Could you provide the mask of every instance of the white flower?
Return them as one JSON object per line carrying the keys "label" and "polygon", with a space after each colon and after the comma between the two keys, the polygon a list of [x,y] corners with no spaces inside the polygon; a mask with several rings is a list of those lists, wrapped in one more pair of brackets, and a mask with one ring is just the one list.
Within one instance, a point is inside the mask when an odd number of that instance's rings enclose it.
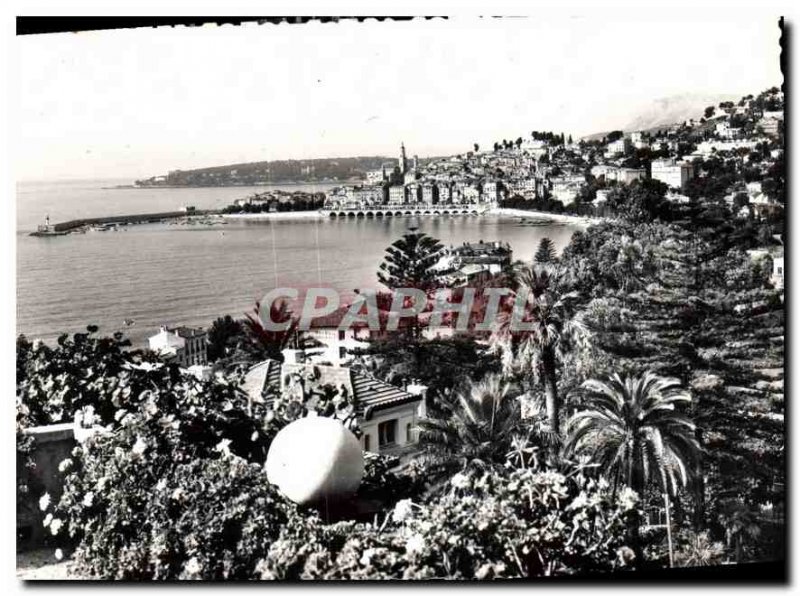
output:
{"label": "white flower", "polygon": [[67,471],[71,467],[73,462],[70,458],[69,458],[62,460],[59,464],[58,468],[59,472],[63,473]]}
{"label": "white flower", "polygon": [[568,509],[578,509],[584,507],[588,504],[588,499],[586,493],[583,491],[581,491],[578,496],[575,497],[568,507]]}
{"label": "white flower", "polygon": [[62,520],[58,519],[59,518],[54,518],[51,522],[49,528],[50,526],[51,533],[53,536],[57,535],[59,531],[63,524]]}
{"label": "white flower", "polygon": [[616,553],[617,557],[617,563],[621,566],[626,566],[632,562],[635,558],[635,554],[633,550],[626,546],[624,546],[617,549]]}
{"label": "white flower", "polygon": [[635,506],[638,501],[638,494],[629,487],[625,487],[621,492],[618,498],[618,503],[623,510],[629,510],[635,507]]}
{"label": "white flower", "polygon": [[50,497],[48,493],[45,493],[39,500],[39,506],[41,511],[44,511],[49,507],[50,503]]}
{"label": "white flower", "polygon": [[199,576],[202,571],[202,567],[196,557],[193,557],[187,561],[184,566],[184,571],[187,575],[192,577]]}
{"label": "white flower", "polygon": [[61,561],[63,558],[63,553],[62,549],[58,548],[57,548],[54,553],[56,560]]}
{"label": "white flower", "polygon": [[406,554],[412,554],[421,553],[425,547],[425,541],[423,537],[419,534],[414,534],[407,540],[406,545]]}
{"label": "white flower", "polygon": [[232,440],[227,439],[223,439],[215,446],[215,450],[220,453],[225,457],[231,455],[229,446]]}
{"label": "white flower", "polygon": [[52,514],[48,513],[45,517],[43,521],[43,524],[46,528],[50,524],[53,518]]}
{"label": "white flower", "polygon": [[371,562],[372,557],[375,553],[375,549],[370,548],[365,550],[360,559],[360,564],[364,566],[368,566]]}
{"label": "white flower", "polygon": [[162,478],[162,480],[161,478],[157,484],[156,483],[155,489],[159,491],[163,490],[166,488],[167,484],[166,480]]}
{"label": "white flower", "polygon": [[152,363],[144,362],[140,364],[126,363],[124,366],[124,368],[135,370],[138,370],[146,372],[150,372],[162,368],[163,364],[159,363]]}
{"label": "white flower", "polygon": [[258,439],[258,431],[254,431],[251,436],[251,441],[254,442]]}
{"label": "white flower", "polygon": [[95,422],[96,417],[95,415],[94,406],[88,405],[83,408],[80,412],[82,425],[86,427],[91,427]]}
{"label": "white flower", "polygon": [[173,492],[171,496],[171,499],[176,500],[180,502],[182,502],[184,499],[185,494],[182,488],[178,487]]}
{"label": "white flower", "polygon": [[87,507],[91,507],[93,503],[94,494],[90,491],[91,492],[87,492],[82,501],[83,506]]}
{"label": "white flower", "polygon": [[471,487],[471,482],[469,476],[461,473],[458,473],[453,476],[451,480],[451,484],[456,488],[465,489]]}
{"label": "white flower", "polygon": [[410,499],[404,499],[397,502],[392,513],[392,520],[396,523],[401,523],[413,515],[412,502]]}
{"label": "white flower", "polygon": [[143,454],[147,448],[147,444],[141,437],[137,437],[137,439],[132,449],[132,453],[138,456]]}

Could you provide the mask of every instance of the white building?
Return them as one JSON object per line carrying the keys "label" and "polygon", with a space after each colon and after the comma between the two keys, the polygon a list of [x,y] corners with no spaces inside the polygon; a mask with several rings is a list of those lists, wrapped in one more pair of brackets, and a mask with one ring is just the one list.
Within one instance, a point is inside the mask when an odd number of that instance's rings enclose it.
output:
{"label": "white building", "polygon": [[622,155],[626,154],[630,151],[631,145],[630,139],[626,137],[623,137],[619,139],[608,144],[606,148],[606,155],[609,156]]}
{"label": "white building", "polygon": [[446,183],[437,183],[438,197],[439,203],[445,204],[449,204],[451,202],[452,198],[451,186]]}
{"label": "white building", "polygon": [[378,170],[374,170],[366,172],[366,183],[369,185],[377,185],[382,183],[384,179],[384,172],[383,168]]}
{"label": "white building", "polygon": [[631,143],[635,149],[639,149],[646,148],[650,146],[649,142],[644,138],[644,134],[641,131],[631,132],[630,139]]}
{"label": "white building", "polygon": [[554,184],[551,190],[551,197],[566,206],[574,202],[580,190],[580,186],[569,182],[560,182]]}
{"label": "white building", "polygon": [[717,123],[715,127],[715,131],[718,137],[726,139],[735,139],[740,137],[742,132],[741,128],[735,128],[731,127],[728,121],[724,119],[724,121]]}
{"label": "white building", "polygon": [[671,188],[675,188],[682,189],[693,176],[693,168],[692,164],[685,162],[676,162],[673,160],[654,160],[651,164],[651,178],[662,182]]}
{"label": "white building", "polygon": [[606,174],[606,180],[610,181],[614,180],[622,184],[629,184],[637,180],[643,180],[646,176],[646,171],[643,169],[616,167],[612,168],[609,168]]}
{"label": "white building", "polygon": [[773,271],[770,280],[776,289],[784,289],[784,255],[773,257]]}
{"label": "white building", "polygon": [[485,202],[489,202],[493,203],[497,201],[499,197],[499,189],[497,181],[486,180],[483,185],[483,199]]}
{"label": "white building", "polygon": [[389,188],[389,203],[393,205],[403,205],[406,201],[405,186],[393,186]]}
{"label": "white building", "polygon": [[423,203],[428,205],[433,204],[438,197],[435,185],[431,183],[425,183],[421,185],[422,190],[422,194],[421,199]]}
{"label": "white building", "polygon": [[361,444],[364,451],[401,456],[413,454],[418,437],[416,430],[419,420],[426,415],[425,402],[427,388],[420,385],[409,385],[401,389],[361,372],[344,367],[325,366],[306,363],[297,358],[297,351],[289,350],[284,352],[285,362],[268,359],[250,368],[246,375],[242,388],[253,401],[269,404],[277,393],[287,396],[296,390],[295,379],[298,374],[306,379],[313,378],[312,382],[306,380],[304,391],[322,393],[324,386],[332,386],[354,403],[358,424],[362,432]]}
{"label": "white building", "polygon": [[195,365],[204,365],[208,363],[207,352],[207,333],[201,328],[178,327],[172,328],[162,326],[157,334],[148,338],[149,349],[158,353],[160,357],[177,362],[182,367],[189,367]]}

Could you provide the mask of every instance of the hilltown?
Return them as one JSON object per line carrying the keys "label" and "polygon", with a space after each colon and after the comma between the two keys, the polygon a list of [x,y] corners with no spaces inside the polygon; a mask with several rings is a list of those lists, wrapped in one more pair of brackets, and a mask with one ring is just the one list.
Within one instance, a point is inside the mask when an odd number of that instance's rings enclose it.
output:
{"label": "hilltown", "polygon": [[[697,564],[698,548],[709,562],[776,560],[783,556],[785,489],[783,246],[784,212],[783,93],[772,90],[708,108],[701,118],[666,128],[576,141],[541,132],[450,158],[408,161],[402,146],[399,160],[365,174],[365,184],[338,188],[324,199],[329,212],[406,205],[466,204],[603,217],[588,229],[576,232],[560,255],[545,237],[531,262],[513,262],[509,246],[494,240],[444,249],[437,239],[411,232],[394,242],[376,275],[391,290],[406,287],[406,275],[461,289],[508,276],[519,291],[530,288],[540,327],[521,341],[500,330],[490,339],[459,336],[452,325],[430,325],[385,337],[365,324],[341,327],[349,308],[316,309],[320,324],[271,332],[263,322],[296,319],[292,311],[268,299],[241,319],[220,316],[209,329],[163,326],[142,351],[129,350],[121,335],[97,339],[94,325],[52,347],[19,336],[17,344],[18,459],[30,462],[18,468],[18,539],[33,544],[62,535],[67,522],[85,575],[105,578],[302,577],[336,576],[385,565],[384,577],[409,579],[423,547],[432,554],[418,578],[451,577],[449,552],[468,561],[458,577],[515,577],[547,574],[533,556],[521,564],[517,551],[553,561],[554,573]],[[355,450],[368,470],[344,522],[323,528],[358,535],[323,534],[315,513],[293,508],[262,477],[266,454],[289,424],[329,416],[353,425]],[[288,470],[297,478],[309,476],[310,459]],[[310,432],[296,453],[309,453],[317,438]],[[633,443],[637,456],[616,457]],[[247,199],[240,207],[254,207],[264,197]],[[404,532],[416,523],[413,543]],[[402,553],[384,561],[381,551]],[[224,565],[241,560],[234,573]],[[163,564],[161,552],[176,562]]]}
{"label": "hilltown", "polygon": [[665,199],[673,203],[685,203],[704,194],[707,185],[720,169],[734,169],[741,175],[725,189],[724,200],[741,217],[758,217],[782,209],[774,188],[763,188],[761,181],[782,157],[782,146],[778,139],[783,123],[783,94],[775,88],[756,98],[750,94],[737,103],[725,102],[716,107],[709,107],[701,118],[652,130],[627,133],[615,130],[600,139],[575,141],[560,134],[533,132],[529,137],[495,142],[492,148],[482,149],[476,142],[472,151],[450,157],[421,160],[415,156],[410,161],[402,144],[398,160],[385,163],[381,169],[366,172],[363,185],[335,187],[327,196],[325,206],[328,210],[359,209],[413,205],[490,205],[513,206],[529,203],[542,210],[587,215],[607,215],[613,213],[619,202],[616,196],[622,188],[649,179],[666,185]]}

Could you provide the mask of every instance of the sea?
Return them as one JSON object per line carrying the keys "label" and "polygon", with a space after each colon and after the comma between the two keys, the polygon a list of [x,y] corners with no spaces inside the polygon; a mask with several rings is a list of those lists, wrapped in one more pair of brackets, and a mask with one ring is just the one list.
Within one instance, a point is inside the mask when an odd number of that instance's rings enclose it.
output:
{"label": "sea", "polygon": [[580,226],[559,222],[545,223],[527,218],[495,215],[372,219],[230,219],[212,223],[177,224],[157,223],[125,226],[116,231],[95,231],[56,237],[33,237],[29,235],[48,215],[52,223],[83,217],[175,211],[188,204],[200,209],[221,208],[253,193],[274,189],[325,192],[335,184],[303,184],[248,187],[192,188],[116,188],[129,180],[74,180],[70,181],[20,182],[17,186],[17,333],[51,342],[63,333],[83,332],[89,324],[98,325],[100,335],[121,331],[138,347],[162,325],[209,326],[215,318],[229,314],[237,318],[254,309],[256,301],[275,287],[330,286],[346,297],[358,289],[379,287],[376,273],[388,246],[410,230],[418,230],[439,239],[446,246],[479,241],[506,241],[512,247],[515,259],[531,259],[541,238],[549,237],[560,251]]}

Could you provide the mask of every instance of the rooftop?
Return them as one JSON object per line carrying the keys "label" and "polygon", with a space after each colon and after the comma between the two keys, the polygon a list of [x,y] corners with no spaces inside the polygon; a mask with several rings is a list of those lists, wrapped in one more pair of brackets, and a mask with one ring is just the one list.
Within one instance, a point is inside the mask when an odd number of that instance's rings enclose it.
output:
{"label": "rooftop", "polygon": [[254,400],[265,399],[268,406],[272,400],[272,393],[286,387],[291,374],[300,372],[313,373],[317,386],[330,385],[353,397],[355,401],[357,414],[360,418],[369,419],[374,411],[385,409],[407,403],[420,402],[423,396],[410,393],[366,374],[349,368],[317,365],[313,364],[296,364],[282,363],[270,358],[250,368],[246,374],[242,389]]}

